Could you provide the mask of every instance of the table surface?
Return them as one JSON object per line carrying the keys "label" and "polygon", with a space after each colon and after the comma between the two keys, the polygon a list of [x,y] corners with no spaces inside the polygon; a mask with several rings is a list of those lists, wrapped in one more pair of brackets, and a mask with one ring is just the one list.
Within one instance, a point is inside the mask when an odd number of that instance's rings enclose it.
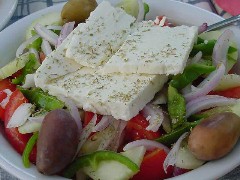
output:
{"label": "table surface", "polygon": [[[67,1],[65,0],[19,0],[18,3],[16,10],[13,16],[7,25],[7,26],[24,17],[38,10],[60,3]],[[178,0],[188,3],[193,4],[197,6],[216,13],[226,18],[231,16],[216,5],[215,0]],[[224,176],[225,177],[220,178],[220,180],[228,180],[226,179],[236,180],[240,179],[240,166],[239,166],[232,171]],[[0,169],[0,180],[16,180],[18,179],[1,168]]]}

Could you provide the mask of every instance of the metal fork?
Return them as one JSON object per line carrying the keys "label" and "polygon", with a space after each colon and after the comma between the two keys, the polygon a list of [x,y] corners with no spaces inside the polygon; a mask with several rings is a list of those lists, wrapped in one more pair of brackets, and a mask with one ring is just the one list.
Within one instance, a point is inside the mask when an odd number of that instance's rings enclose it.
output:
{"label": "metal fork", "polygon": [[240,14],[235,16],[234,16],[230,18],[224,20],[213,24],[208,26],[206,31],[204,32],[206,32],[218,29],[226,26],[235,22],[239,21],[240,19]]}

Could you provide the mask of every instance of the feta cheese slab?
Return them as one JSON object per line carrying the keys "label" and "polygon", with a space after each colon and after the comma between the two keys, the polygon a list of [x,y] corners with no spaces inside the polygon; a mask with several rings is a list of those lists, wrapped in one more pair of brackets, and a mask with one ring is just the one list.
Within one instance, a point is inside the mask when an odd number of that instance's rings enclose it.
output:
{"label": "feta cheese slab", "polygon": [[163,84],[167,81],[167,77],[164,75],[143,75],[133,74],[129,75],[119,74],[103,75],[98,72],[94,70],[89,68],[83,67],[83,68],[75,72],[69,74],[63,77],[58,78],[53,80],[47,85],[47,89],[49,93],[55,96],[64,96],[74,101],[79,108],[104,115],[112,115],[115,119],[129,120],[138,114],[140,110],[142,110],[145,105],[152,100],[156,92],[157,92],[162,88]]}
{"label": "feta cheese slab", "polygon": [[86,22],[84,28],[77,32],[72,38],[66,51],[66,57],[72,59],[78,63],[84,66],[95,68],[106,63],[111,56],[118,50],[126,38],[131,28],[130,29],[131,24],[135,21],[135,18],[129,15],[122,9],[111,6],[109,2],[104,1],[98,5],[96,9],[90,14],[90,16]]}
{"label": "feta cheese slab", "polygon": [[70,33],[67,37],[52,53],[47,56],[41,65],[37,70],[34,79],[36,87],[40,87],[44,90],[45,85],[51,80],[75,71],[81,68],[82,66],[70,59],[66,58],[65,54],[67,45],[70,41],[75,32],[79,29],[81,29],[84,24],[79,24],[75,29],[75,30]]}
{"label": "feta cheese slab", "polygon": [[196,40],[198,32],[197,27],[180,26],[172,27],[168,27],[154,26],[151,20],[150,22],[143,22],[134,28],[135,31],[130,35],[128,37],[121,47],[110,59],[102,68],[102,72],[107,73],[119,72],[127,74],[130,73],[162,74],[166,74],[167,75],[171,74],[175,75],[183,72],[187,60],[192,49],[193,45]]}

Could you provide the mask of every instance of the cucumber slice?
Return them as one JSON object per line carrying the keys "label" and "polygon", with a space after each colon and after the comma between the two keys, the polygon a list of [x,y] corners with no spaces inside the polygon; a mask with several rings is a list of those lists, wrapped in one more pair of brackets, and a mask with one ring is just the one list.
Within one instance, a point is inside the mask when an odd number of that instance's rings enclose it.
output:
{"label": "cucumber slice", "polygon": [[22,134],[32,133],[35,132],[40,131],[41,125],[41,123],[29,121],[28,121],[17,129],[19,130],[18,131]]}
{"label": "cucumber slice", "polygon": [[136,18],[138,17],[139,8],[138,1],[136,0],[122,0],[121,2],[117,4],[117,7],[119,7],[123,9],[127,14],[131,15]]}
{"label": "cucumber slice", "polygon": [[28,61],[29,59],[29,53],[26,53],[22,55],[18,58],[15,58],[14,60],[10,62],[6,65],[0,69],[0,80],[4,79],[10,76],[19,70],[23,68]]}
{"label": "cucumber slice", "polygon": [[[127,180],[131,178],[137,172],[134,172],[124,165],[119,162],[112,160],[105,160],[99,163],[97,170],[93,170],[91,167],[87,167],[83,168],[83,172],[84,172],[92,178],[92,179],[97,180]],[[121,154],[127,157],[140,167],[140,165],[143,159],[144,155],[146,151],[145,147],[142,146],[140,147],[133,148],[125,152],[122,152]]]}
{"label": "cucumber slice", "polygon": [[240,76],[236,74],[226,74],[228,75],[224,75],[218,85],[214,90],[219,91],[227,89],[236,87],[240,86]]}
{"label": "cucumber slice", "polygon": [[205,163],[205,161],[200,160],[195,157],[190,151],[187,145],[187,144],[185,145],[179,149],[177,156],[177,160],[175,166],[183,169],[195,169],[199,167]]}
{"label": "cucumber slice", "polygon": [[26,32],[26,39],[28,39],[32,37],[32,30],[34,30],[34,27],[37,23],[43,25],[43,26],[52,25],[61,25],[63,24],[61,18],[61,12],[53,12],[55,13],[51,13],[43,15],[39,18],[32,22],[32,23],[28,28]]}

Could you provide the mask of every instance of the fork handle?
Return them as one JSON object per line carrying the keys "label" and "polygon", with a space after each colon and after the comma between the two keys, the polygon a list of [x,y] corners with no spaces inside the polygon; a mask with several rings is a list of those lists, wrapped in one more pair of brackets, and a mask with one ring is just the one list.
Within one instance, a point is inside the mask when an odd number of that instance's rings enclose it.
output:
{"label": "fork handle", "polygon": [[225,27],[226,26],[239,20],[240,20],[240,14],[235,16],[234,16],[230,18],[224,20],[217,23],[215,23],[209,26],[208,27],[206,31],[206,32],[218,29],[219,28]]}

